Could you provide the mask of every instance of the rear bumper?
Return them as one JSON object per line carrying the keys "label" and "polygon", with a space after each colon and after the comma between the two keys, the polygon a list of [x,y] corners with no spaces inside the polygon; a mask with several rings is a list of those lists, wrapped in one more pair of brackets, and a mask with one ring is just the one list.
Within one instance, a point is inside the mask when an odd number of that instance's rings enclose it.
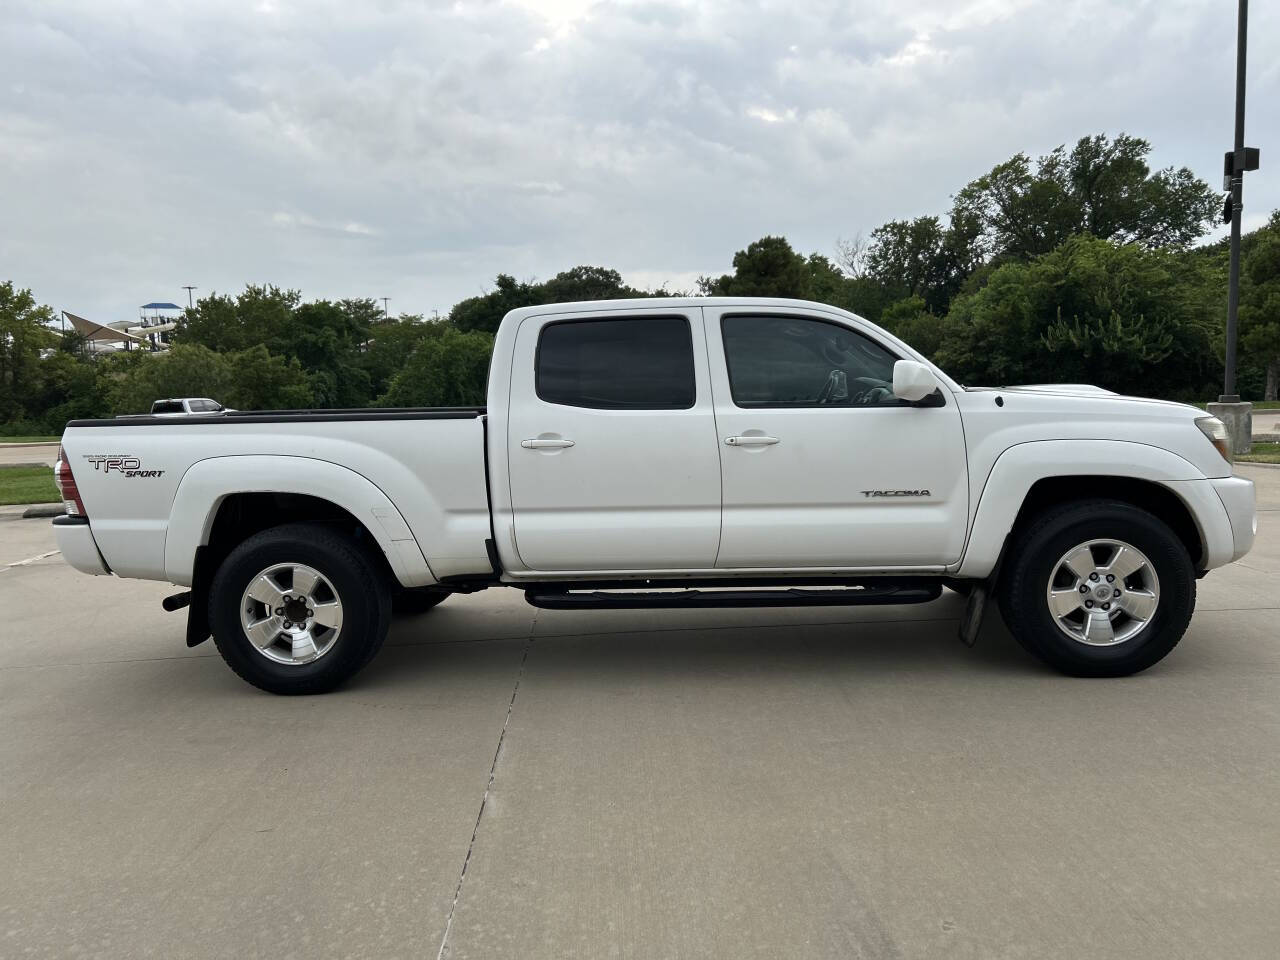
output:
{"label": "rear bumper", "polygon": [[107,567],[94,540],[88,518],[79,516],[59,516],[52,521],[58,548],[67,563],[80,572],[92,575],[107,575],[111,572]]}
{"label": "rear bumper", "polygon": [[1227,514],[1233,540],[1232,561],[1240,559],[1252,548],[1257,530],[1256,500],[1254,482],[1248,479],[1235,476],[1211,480],[1213,486]]}

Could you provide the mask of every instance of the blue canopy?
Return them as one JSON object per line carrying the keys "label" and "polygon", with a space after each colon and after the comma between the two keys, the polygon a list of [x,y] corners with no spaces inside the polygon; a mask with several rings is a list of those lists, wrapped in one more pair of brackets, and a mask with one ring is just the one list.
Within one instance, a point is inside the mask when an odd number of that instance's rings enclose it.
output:
{"label": "blue canopy", "polygon": [[168,302],[153,302],[142,305],[139,309],[167,309],[178,310],[183,309],[176,304]]}

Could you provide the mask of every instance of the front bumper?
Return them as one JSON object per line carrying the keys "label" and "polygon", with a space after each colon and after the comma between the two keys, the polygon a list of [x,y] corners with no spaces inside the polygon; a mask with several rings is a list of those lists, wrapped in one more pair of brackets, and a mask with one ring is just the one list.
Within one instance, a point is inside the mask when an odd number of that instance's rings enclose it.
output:
{"label": "front bumper", "polygon": [[81,516],[64,515],[54,518],[53,523],[57,545],[65,561],[76,570],[91,575],[109,575],[111,571],[107,567],[94,540],[88,518]]}
{"label": "front bumper", "polygon": [[1231,561],[1239,560],[1252,548],[1257,530],[1256,496],[1254,482],[1246,478],[1234,477],[1215,479],[1211,481],[1227,515],[1231,530],[1233,545]]}

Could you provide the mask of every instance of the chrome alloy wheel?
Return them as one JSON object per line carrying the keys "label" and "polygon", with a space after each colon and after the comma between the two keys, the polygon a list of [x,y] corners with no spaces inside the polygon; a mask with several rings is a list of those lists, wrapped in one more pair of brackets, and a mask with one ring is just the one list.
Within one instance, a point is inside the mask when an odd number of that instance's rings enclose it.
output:
{"label": "chrome alloy wheel", "polygon": [[283,562],[264,569],[250,581],[242,596],[240,614],[242,628],[256,650],[271,661],[286,665],[297,666],[314,662],[331,649],[340,634],[342,625],[342,601],[329,580],[311,566]]}
{"label": "chrome alloy wheel", "polygon": [[1078,545],[1063,555],[1053,568],[1047,590],[1047,603],[1058,627],[1072,639],[1089,646],[1111,646],[1133,639],[1147,626],[1157,611],[1160,594],[1158,577],[1149,559],[1133,546],[1118,540],[1096,539]]}

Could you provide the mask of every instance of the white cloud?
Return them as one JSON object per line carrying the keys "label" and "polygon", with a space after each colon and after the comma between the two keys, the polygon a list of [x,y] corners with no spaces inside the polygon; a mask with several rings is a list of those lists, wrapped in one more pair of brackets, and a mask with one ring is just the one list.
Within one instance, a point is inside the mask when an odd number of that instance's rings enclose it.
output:
{"label": "white cloud", "polygon": [[[218,1],[90,0],[54,5],[28,0],[8,9],[0,44],[0,179],[5,187],[0,272],[51,303],[107,320],[130,316],[137,302],[170,298],[183,282],[223,291],[263,280],[301,288],[307,296],[389,295],[402,309],[429,312],[483,289],[499,271],[541,278],[580,262],[614,267],[635,284],[684,288],[699,274],[727,271],[733,252],[765,233],[786,233],[801,250],[831,250],[837,237],[865,233],[888,218],[946,211],[953,191],[1018,150],[1039,153],[1088,133],[1126,131],[1152,140],[1157,165],[1188,165],[1214,183],[1231,133],[1234,19],[1193,0],[1058,3],[1047,0],[905,0],[901,3],[687,0],[352,4],[334,0],[237,7]],[[1263,145],[1268,105],[1280,99],[1280,74],[1256,53],[1251,78],[1251,141]],[[1280,181],[1262,171],[1245,186],[1250,217],[1280,205]],[[1256,4],[1250,31],[1254,51],[1266,51],[1280,38],[1276,10]]]}

